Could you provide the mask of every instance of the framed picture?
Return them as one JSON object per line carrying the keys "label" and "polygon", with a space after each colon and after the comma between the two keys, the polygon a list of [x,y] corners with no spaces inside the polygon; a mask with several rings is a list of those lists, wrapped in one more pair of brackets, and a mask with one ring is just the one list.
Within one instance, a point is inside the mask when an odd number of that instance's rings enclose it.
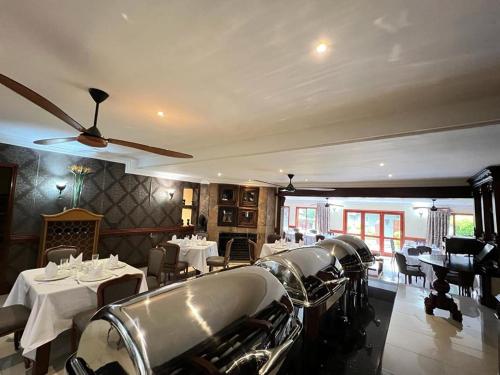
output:
{"label": "framed picture", "polygon": [[237,209],[236,207],[224,206],[219,206],[218,209],[218,226],[236,226],[237,224]]}
{"label": "framed picture", "polygon": [[242,186],[240,187],[239,196],[239,206],[242,207],[258,207],[259,191],[259,187],[246,187]]}
{"label": "framed picture", "polygon": [[218,205],[236,206],[238,201],[238,186],[236,185],[227,185],[221,184],[223,185],[219,185],[218,200]]}
{"label": "framed picture", "polygon": [[258,210],[242,208],[238,208],[238,226],[241,227],[256,228],[257,224]]}

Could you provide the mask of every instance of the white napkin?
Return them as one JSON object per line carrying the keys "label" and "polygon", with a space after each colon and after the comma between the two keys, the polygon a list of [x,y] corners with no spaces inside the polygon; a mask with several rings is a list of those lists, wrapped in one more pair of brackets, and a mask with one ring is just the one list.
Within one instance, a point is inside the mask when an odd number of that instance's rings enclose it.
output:
{"label": "white napkin", "polygon": [[275,244],[279,244],[279,241],[277,240],[275,240]]}
{"label": "white napkin", "polygon": [[113,255],[111,254],[109,258],[108,262],[110,266],[114,267],[118,265],[119,257],[117,253],[117,255]]}
{"label": "white napkin", "polygon": [[172,240],[175,240],[173,241],[177,240],[177,236],[175,234],[172,236]]}
{"label": "white napkin", "polygon": [[83,253],[80,253],[76,258],[71,255],[70,254],[69,262],[70,266],[77,265],[81,263],[82,263],[82,259]]}
{"label": "white napkin", "polygon": [[47,278],[51,278],[56,276],[58,272],[58,268],[56,264],[53,262],[49,262],[45,268],[45,277]]}
{"label": "white napkin", "polygon": [[203,237],[202,240],[203,243],[206,243],[207,239],[206,237]]}
{"label": "white napkin", "polygon": [[89,272],[89,276],[92,277],[98,277],[102,276],[103,272],[103,265],[101,264],[96,267],[90,270]]}

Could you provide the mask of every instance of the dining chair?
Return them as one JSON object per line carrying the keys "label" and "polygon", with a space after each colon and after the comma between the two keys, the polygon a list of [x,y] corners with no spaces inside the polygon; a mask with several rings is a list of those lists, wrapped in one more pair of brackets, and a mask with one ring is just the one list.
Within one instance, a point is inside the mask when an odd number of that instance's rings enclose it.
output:
{"label": "dining chair", "polygon": [[16,352],[20,347],[20,339],[22,335],[24,329],[28,321],[31,310],[23,305],[17,304],[13,305],[4,307],[0,307],[0,336],[2,337],[14,333],[14,345]]}
{"label": "dining chair", "polygon": [[320,234],[318,234],[315,236],[316,242],[318,242],[324,240],[325,240],[325,236]]}
{"label": "dining chair", "polygon": [[219,267],[228,268],[230,257],[231,252],[234,239],[231,239],[226,243],[225,254],[222,258],[222,256],[214,256],[208,257],[206,261],[210,272],[212,271],[213,267]]}
{"label": "dining chair", "polygon": [[49,248],[45,250],[44,255],[45,262],[42,267],[46,266],[49,262],[53,262],[59,264],[62,259],[69,259],[71,254],[75,258],[78,253],[78,249],[76,246],[62,245],[57,246]]}
{"label": "dining chair", "polygon": [[424,253],[432,254],[432,250],[431,248],[427,246],[419,245],[420,246],[416,246],[417,251],[418,249],[419,254],[426,254]]}
{"label": "dining chair", "polygon": [[199,237],[197,238],[208,238],[208,234],[205,232],[198,232],[194,234],[197,236]]}
{"label": "dining chair", "polygon": [[97,307],[78,313],[73,317],[72,334],[72,347],[73,351],[76,351],[78,342],[81,335],[95,313],[104,306],[134,295],[139,293],[141,283],[143,276],[142,274],[127,274],[120,277],[106,281],[100,284],[97,290]]}
{"label": "dining chair", "polygon": [[410,285],[412,282],[412,275],[417,279],[421,276],[423,279],[423,287],[425,288],[426,277],[425,273],[421,271],[421,265],[409,265],[407,264],[405,255],[396,251],[395,255],[395,259],[398,267],[398,283],[399,281],[399,274],[401,273],[405,275],[405,285],[409,281]]}
{"label": "dining chair", "polygon": [[146,279],[148,287],[148,290],[152,290],[156,289],[160,287],[163,281],[163,272],[165,268],[165,259],[166,255],[165,253],[165,249],[160,247],[156,247],[149,250],[148,259],[148,263]]}
{"label": "dining chair", "polygon": [[172,280],[176,280],[180,275],[183,270],[185,279],[188,274],[188,269],[189,265],[188,262],[182,261],[179,260],[180,252],[180,247],[178,244],[166,243],[164,244],[165,254],[165,267],[164,269],[166,277],[166,280],[170,280],[170,276],[172,273]]}
{"label": "dining chair", "polygon": [[417,256],[421,254],[417,248],[416,248],[411,247],[407,249],[407,254],[413,256]]}
{"label": "dining chair", "polygon": [[257,244],[253,241],[249,239],[248,238],[249,256],[250,264],[252,265],[256,262],[258,258],[257,249]]}
{"label": "dining chair", "polygon": [[268,235],[267,235],[266,239],[266,243],[275,243],[275,242],[280,240],[281,238],[282,237],[278,234],[273,233]]}
{"label": "dining chair", "polygon": [[303,234],[299,232],[296,232],[295,235],[295,243],[299,243],[302,239],[303,242]]}
{"label": "dining chair", "polygon": [[449,269],[445,279],[449,283],[458,286],[459,290],[459,295],[470,297],[472,296],[473,284],[475,276],[473,273],[465,272],[457,272]]}

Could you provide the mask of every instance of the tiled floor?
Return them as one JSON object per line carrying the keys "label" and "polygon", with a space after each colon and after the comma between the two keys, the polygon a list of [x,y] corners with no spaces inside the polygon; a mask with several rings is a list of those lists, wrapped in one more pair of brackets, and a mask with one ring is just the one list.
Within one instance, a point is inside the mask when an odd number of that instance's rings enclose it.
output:
{"label": "tiled floor", "polygon": [[436,309],[434,317],[424,313],[424,299],[429,292],[423,289],[405,286],[400,284],[398,288],[383,356],[383,375],[402,374],[408,375],[419,374],[431,375],[436,374],[442,375],[497,374],[499,369],[498,354],[498,342],[499,322],[494,315],[494,311],[478,304],[474,299],[463,297],[454,296],[463,314],[463,323],[460,324],[450,319],[447,311]]}

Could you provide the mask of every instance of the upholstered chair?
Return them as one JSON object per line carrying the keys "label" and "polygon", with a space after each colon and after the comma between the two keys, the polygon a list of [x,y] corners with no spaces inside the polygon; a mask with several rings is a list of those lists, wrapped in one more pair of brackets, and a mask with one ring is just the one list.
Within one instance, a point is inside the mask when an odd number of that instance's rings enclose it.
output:
{"label": "upholstered chair", "polygon": [[187,277],[189,264],[186,262],[179,260],[180,250],[179,245],[170,243],[164,243],[165,253],[165,269],[166,279],[170,281],[170,275],[172,275],[172,280],[176,280],[180,276],[181,272],[184,272],[184,277]]}
{"label": "upholstered chair", "polygon": [[281,236],[277,234],[273,233],[274,234],[269,234],[266,239],[266,243],[275,243],[276,241],[281,239]]}
{"label": "upholstered chair", "polygon": [[225,253],[224,257],[220,256],[212,256],[207,258],[207,264],[209,268],[210,273],[213,269],[213,267],[219,267],[228,268],[232,246],[234,241],[234,239],[230,239],[226,244]]}
{"label": "upholstered chair", "polygon": [[163,274],[165,266],[165,259],[166,255],[165,253],[165,249],[160,247],[156,247],[149,250],[148,258],[147,277],[148,290],[153,290],[159,288],[164,280],[163,279]]}
{"label": "upholstered chair", "polygon": [[71,256],[76,257],[79,252],[77,247],[75,246],[64,245],[60,245],[55,247],[49,248],[45,250],[45,263],[43,266],[47,265],[49,262],[53,262],[57,264],[60,264],[61,259],[67,259]]}
{"label": "upholstered chair", "polygon": [[423,286],[425,289],[425,283],[426,277],[425,273],[421,271],[421,265],[409,265],[406,263],[406,259],[404,254],[397,252],[395,254],[395,259],[399,270],[398,275],[398,281],[399,279],[399,273],[405,274],[405,284],[407,284],[409,278],[410,285],[412,281],[412,275],[416,278],[421,277],[423,278]]}
{"label": "upholstered chair", "polygon": [[252,265],[256,262],[258,258],[257,249],[257,244],[253,241],[248,239],[249,254],[250,264],[252,264]]}
{"label": "upholstered chair", "polygon": [[19,350],[20,344],[20,340],[21,336],[29,318],[30,313],[30,309],[29,309],[23,305],[18,304],[5,307],[0,307],[0,336],[5,336],[14,333],[14,346],[16,351]]}

